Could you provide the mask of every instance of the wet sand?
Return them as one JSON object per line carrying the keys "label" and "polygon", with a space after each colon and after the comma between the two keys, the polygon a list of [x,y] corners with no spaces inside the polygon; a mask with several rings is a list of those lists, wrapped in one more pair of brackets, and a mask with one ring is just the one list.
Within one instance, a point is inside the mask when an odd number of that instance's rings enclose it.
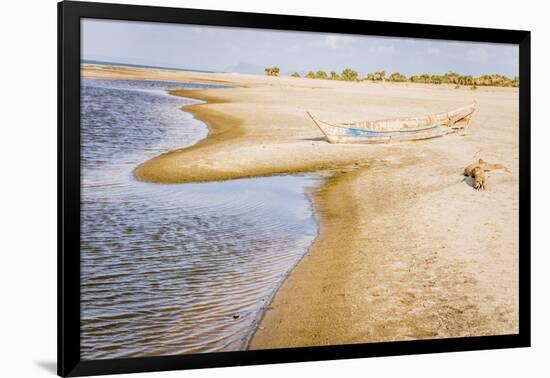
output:
{"label": "wet sand", "polygon": [[[257,176],[322,170],[330,173],[330,179],[312,196],[320,222],[320,234],[307,254],[291,273],[267,308],[249,345],[253,349],[479,335],[518,333],[518,123],[518,91],[510,88],[455,89],[451,86],[379,83],[351,83],[320,80],[125,68],[94,67],[82,70],[84,77],[169,80],[233,85],[239,88],[178,91],[174,94],[206,101],[184,108],[208,124],[210,131],[208,138],[189,148],[169,152],[142,164],[134,172],[143,181],[177,183],[210,181]],[[308,110],[322,118],[340,121],[372,119],[446,111],[473,101],[479,104],[466,137],[453,135],[427,141],[384,145],[335,145],[325,142],[321,133],[305,115]],[[512,172],[490,171],[488,189],[483,192],[475,191],[460,174],[464,167],[478,158],[507,166]]]}

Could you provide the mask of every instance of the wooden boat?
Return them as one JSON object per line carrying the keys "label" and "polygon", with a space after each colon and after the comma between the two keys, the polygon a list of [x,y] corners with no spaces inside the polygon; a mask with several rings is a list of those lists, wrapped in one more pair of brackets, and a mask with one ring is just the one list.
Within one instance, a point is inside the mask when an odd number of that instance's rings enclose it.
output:
{"label": "wooden boat", "polygon": [[477,105],[473,103],[448,112],[424,116],[396,118],[392,119],[349,123],[337,123],[320,120],[307,111],[307,113],[323,133],[330,143],[387,143],[403,141],[414,141],[439,137],[453,133],[460,133],[465,135],[472,115]]}

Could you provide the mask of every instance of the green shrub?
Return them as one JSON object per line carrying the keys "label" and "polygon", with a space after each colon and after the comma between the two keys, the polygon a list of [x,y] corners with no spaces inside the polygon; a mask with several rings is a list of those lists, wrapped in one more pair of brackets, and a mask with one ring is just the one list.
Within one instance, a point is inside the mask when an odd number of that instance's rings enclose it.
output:
{"label": "green shrub", "polygon": [[265,74],[268,76],[279,76],[280,71],[279,67],[275,66],[271,67],[268,67],[264,69]]}
{"label": "green shrub", "polygon": [[319,79],[328,79],[328,76],[326,72],[321,70],[320,70],[316,72],[315,77]]}
{"label": "green shrub", "polygon": [[345,68],[342,72],[341,75],[341,79],[345,81],[357,81],[358,77],[358,75],[357,71],[355,71],[349,68]]}

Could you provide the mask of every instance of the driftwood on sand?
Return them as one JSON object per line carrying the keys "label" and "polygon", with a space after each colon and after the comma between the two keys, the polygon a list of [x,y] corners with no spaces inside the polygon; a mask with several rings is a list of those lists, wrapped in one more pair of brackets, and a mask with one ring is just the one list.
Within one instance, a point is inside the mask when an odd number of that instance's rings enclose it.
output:
{"label": "driftwood on sand", "polygon": [[479,159],[478,162],[473,163],[467,166],[464,170],[464,175],[468,177],[472,177],[474,181],[472,187],[477,190],[485,190],[487,182],[487,176],[484,172],[489,172],[493,170],[501,169],[509,173],[510,171],[508,168],[501,164],[492,164],[483,160],[484,159]]}

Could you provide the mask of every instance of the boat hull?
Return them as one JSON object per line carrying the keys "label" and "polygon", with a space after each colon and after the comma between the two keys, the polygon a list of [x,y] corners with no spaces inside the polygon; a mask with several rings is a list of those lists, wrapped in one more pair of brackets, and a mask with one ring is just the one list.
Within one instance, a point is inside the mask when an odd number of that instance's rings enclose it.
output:
{"label": "boat hull", "polygon": [[319,120],[309,113],[308,114],[323,133],[329,143],[371,144],[378,143],[390,143],[408,141],[424,140],[441,137],[448,134],[457,133],[465,134],[475,107],[475,103],[446,113],[416,117],[408,117],[385,120],[354,123],[338,124]]}
{"label": "boat hull", "polygon": [[407,141],[422,140],[435,138],[444,136],[444,135],[455,132],[446,126],[440,125],[436,125],[432,127],[420,130],[404,132],[388,132],[380,133],[358,129],[350,128],[343,129],[329,126],[330,125],[323,125],[323,131],[328,142],[333,143],[362,143],[360,144],[369,143],[391,143]]}

